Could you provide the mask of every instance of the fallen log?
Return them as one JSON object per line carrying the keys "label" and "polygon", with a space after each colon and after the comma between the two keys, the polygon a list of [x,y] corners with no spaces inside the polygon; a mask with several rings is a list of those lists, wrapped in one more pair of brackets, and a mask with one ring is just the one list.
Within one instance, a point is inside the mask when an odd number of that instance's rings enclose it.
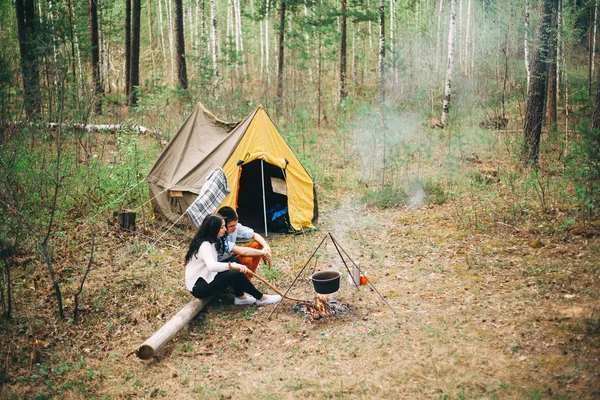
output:
{"label": "fallen log", "polygon": [[145,360],[153,358],[155,354],[159,351],[186,325],[195,317],[197,313],[201,310],[211,301],[214,296],[203,299],[195,299],[186,304],[186,305],[161,328],[142,344],[135,352],[138,358]]}

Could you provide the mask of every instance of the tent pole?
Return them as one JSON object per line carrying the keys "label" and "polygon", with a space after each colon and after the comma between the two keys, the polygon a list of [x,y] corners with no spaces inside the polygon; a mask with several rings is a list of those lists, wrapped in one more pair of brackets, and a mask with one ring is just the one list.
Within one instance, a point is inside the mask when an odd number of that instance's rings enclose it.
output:
{"label": "tent pole", "polygon": [[264,224],[265,228],[265,237],[268,237],[267,224],[266,202],[265,191],[265,186],[264,165],[264,159],[261,159],[261,170],[262,180],[261,178],[262,184],[263,205]]}

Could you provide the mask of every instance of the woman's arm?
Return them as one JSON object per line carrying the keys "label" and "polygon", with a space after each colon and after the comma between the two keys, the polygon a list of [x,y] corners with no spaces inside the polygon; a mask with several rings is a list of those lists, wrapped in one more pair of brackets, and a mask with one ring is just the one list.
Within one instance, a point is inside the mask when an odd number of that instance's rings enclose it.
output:
{"label": "woman's arm", "polygon": [[220,272],[225,271],[229,269],[229,263],[225,262],[217,262],[216,251],[213,244],[206,241],[201,244],[198,253],[198,257],[203,259],[207,269],[213,272]]}

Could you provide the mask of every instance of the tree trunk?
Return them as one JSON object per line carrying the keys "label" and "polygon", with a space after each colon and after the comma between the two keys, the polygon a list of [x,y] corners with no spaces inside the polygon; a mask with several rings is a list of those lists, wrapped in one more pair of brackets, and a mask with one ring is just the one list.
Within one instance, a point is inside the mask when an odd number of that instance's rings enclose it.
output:
{"label": "tree trunk", "polygon": [[280,0],[280,16],[279,39],[278,69],[277,86],[277,103],[278,111],[281,112],[283,103],[283,85],[284,63],[284,52],[285,30],[285,22],[286,0]]}
{"label": "tree trunk", "polygon": [[592,130],[600,130],[600,70],[599,68],[597,74],[596,89],[595,100],[593,113],[591,127]]}
{"label": "tree trunk", "polygon": [[124,26],[125,34],[125,91],[128,103],[129,103],[132,91],[131,78],[131,36],[131,0],[125,0],[126,3],[125,8],[125,28]]}
{"label": "tree trunk", "polygon": [[166,46],[165,42],[166,43],[164,31],[163,26],[164,25],[163,21],[162,0],[158,0],[158,9],[159,19],[160,37],[160,41],[162,53],[163,61],[164,73],[166,74],[167,69]]}
{"label": "tree trunk", "polygon": [[379,79],[380,89],[380,104],[383,105],[385,101],[385,0],[380,0],[379,11],[379,20],[380,24],[379,29]]}
{"label": "tree trunk", "polygon": [[597,16],[598,0],[595,0],[594,5],[593,14],[591,23],[592,23],[590,30],[591,30],[590,47],[589,75],[588,93],[590,97],[592,94],[592,80],[594,75],[595,61],[595,55],[597,24]]}
{"label": "tree trunk", "polygon": [[552,11],[551,28],[549,34],[548,59],[547,68],[548,68],[547,77],[547,101],[546,114],[548,131],[552,131],[556,129],[557,115],[557,49],[558,45],[557,40],[557,20],[558,2],[557,0],[553,0]]}
{"label": "tree trunk", "polygon": [[468,76],[469,70],[469,52],[470,54],[469,46],[470,28],[471,12],[471,8],[472,0],[468,0],[467,8],[466,29],[464,45],[465,63],[465,70],[464,72],[465,76]]}
{"label": "tree trunk", "polygon": [[270,0],[266,0],[265,3],[266,10],[265,19],[265,67],[267,78],[267,86],[270,82],[270,41],[269,30],[270,32],[269,26],[270,26],[269,22]]}
{"label": "tree trunk", "polygon": [[346,96],[346,79],[347,67],[346,63],[347,59],[347,28],[346,5],[346,0],[341,0],[341,39],[340,62],[340,102],[343,102]]}
{"label": "tree trunk", "polygon": [[442,111],[441,120],[442,125],[445,125],[449,111],[451,94],[451,82],[454,63],[454,48],[456,24],[456,0],[451,0],[451,7],[448,40],[448,57],[447,68]]}
{"label": "tree trunk", "polygon": [[174,72],[175,74],[175,47],[173,31],[174,22],[172,9],[172,5],[171,1],[167,0],[165,4],[166,8],[168,24],[169,27],[168,31],[169,45],[169,49],[171,69],[171,83],[175,82]]}
{"label": "tree trunk", "polygon": [[529,51],[529,41],[530,19],[530,13],[529,0],[525,0],[525,22],[524,45],[524,54],[526,71],[527,81],[527,92],[529,89],[531,75],[531,71]]}
{"label": "tree trunk", "polygon": [[548,47],[549,33],[552,15],[552,0],[544,0],[540,2],[539,8],[541,19],[536,28],[536,32],[535,36],[536,44],[531,63],[531,75],[525,114],[524,129],[524,140],[521,155],[521,160],[523,164],[537,167],[538,163],[540,139],[543,120],[543,112],[546,95],[546,82]]}
{"label": "tree trunk", "polygon": [[443,12],[443,8],[444,0],[439,0],[439,5],[437,21],[436,47],[435,60],[436,58],[436,76],[438,76],[439,67],[441,56],[441,25]]}
{"label": "tree trunk", "polygon": [[37,19],[35,13],[34,0],[16,0],[15,5],[20,53],[20,64],[22,73],[23,87],[24,105],[26,113],[29,118],[34,118],[41,113],[41,95],[39,79],[39,64],[36,52],[34,40],[37,34]]}
{"label": "tree trunk", "polygon": [[139,70],[140,48],[140,39],[141,17],[141,0],[133,0],[132,19],[131,57],[131,75],[130,79],[131,85],[131,95],[129,105],[136,106],[137,104],[137,93],[139,89]]}
{"label": "tree trunk", "polygon": [[216,0],[210,0],[211,22],[211,42],[212,56],[214,76],[217,77],[219,76],[218,65],[218,46],[217,29],[216,6]]}
{"label": "tree trunk", "polygon": [[176,39],[177,61],[178,78],[180,86],[184,89],[188,89],[188,81],[187,74],[185,53],[184,30],[183,11],[182,0],[175,0],[175,23]]}
{"label": "tree trunk", "polygon": [[100,59],[98,25],[98,17],[97,0],[89,0],[90,27],[91,53],[91,64],[95,95],[94,105],[95,113],[101,116],[102,112],[102,105],[103,89],[100,74]]}
{"label": "tree trunk", "polygon": [[212,300],[213,296],[203,299],[194,299],[187,304],[162,327],[156,332],[137,349],[136,354],[139,358],[144,360],[153,358],[155,354],[159,351],[186,325],[195,317],[197,313],[201,310]]}

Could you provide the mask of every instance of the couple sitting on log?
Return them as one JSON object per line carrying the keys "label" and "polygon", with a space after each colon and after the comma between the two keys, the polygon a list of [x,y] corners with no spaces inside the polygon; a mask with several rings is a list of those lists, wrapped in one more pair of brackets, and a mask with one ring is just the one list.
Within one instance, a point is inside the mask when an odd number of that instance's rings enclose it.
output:
{"label": "couple sitting on log", "polygon": [[[253,304],[263,305],[276,303],[281,300],[281,296],[262,294],[249,280],[262,258],[271,267],[271,250],[263,237],[239,223],[236,211],[230,207],[224,207],[219,210],[219,214],[209,214],[203,221],[193,239],[185,258],[186,264],[186,271],[185,276],[186,286],[195,298],[204,298],[225,290],[228,286],[232,287],[235,296],[234,304],[238,305]],[[246,246],[238,246],[234,244],[237,237],[255,240]]]}

